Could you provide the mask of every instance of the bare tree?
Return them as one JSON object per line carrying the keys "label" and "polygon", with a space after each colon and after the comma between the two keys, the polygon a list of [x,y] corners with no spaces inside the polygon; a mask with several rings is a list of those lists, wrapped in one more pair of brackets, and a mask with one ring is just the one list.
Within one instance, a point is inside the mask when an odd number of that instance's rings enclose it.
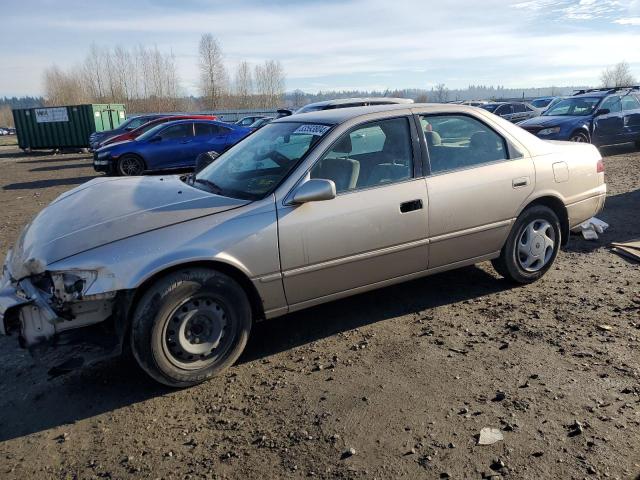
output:
{"label": "bare tree", "polygon": [[441,83],[435,86],[432,90],[433,92],[433,100],[437,103],[447,103],[449,96],[449,91],[445,84]]}
{"label": "bare tree", "polygon": [[241,61],[236,70],[234,86],[235,86],[236,105],[240,108],[251,108],[251,99],[253,92],[253,79],[250,64],[246,61]]}
{"label": "bare tree", "polygon": [[83,103],[87,100],[81,77],[76,70],[68,72],[63,71],[54,65],[46,69],[44,73],[44,86],[46,103],[49,105],[59,105]]}
{"label": "bare tree", "polygon": [[222,50],[218,42],[210,33],[202,35],[199,46],[200,62],[200,71],[201,75],[200,82],[201,94],[206,98],[208,109],[214,109],[219,106],[220,100],[226,88],[227,78],[226,70],[223,61],[223,55]]}
{"label": "bare tree", "polygon": [[262,108],[274,108],[281,102],[284,94],[285,82],[285,77],[284,70],[281,63],[275,60],[267,60],[261,65],[255,66],[255,74],[256,90],[258,98],[258,106]]}
{"label": "bare tree", "polygon": [[630,67],[628,63],[623,61],[614,66],[604,70],[601,75],[601,82],[603,87],[616,87],[631,86],[636,83],[636,78],[632,75]]}

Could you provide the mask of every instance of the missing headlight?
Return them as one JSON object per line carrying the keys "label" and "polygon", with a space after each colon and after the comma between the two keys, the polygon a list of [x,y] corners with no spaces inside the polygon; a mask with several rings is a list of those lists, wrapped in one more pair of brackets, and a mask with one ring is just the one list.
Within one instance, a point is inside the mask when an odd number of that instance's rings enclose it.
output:
{"label": "missing headlight", "polygon": [[81,299],[95,281],[97,276],[96,271],[88,271],[76,270],[78,271],[60,272],[50,272],[54,287],[54,296],[64,302],[72,301]]}

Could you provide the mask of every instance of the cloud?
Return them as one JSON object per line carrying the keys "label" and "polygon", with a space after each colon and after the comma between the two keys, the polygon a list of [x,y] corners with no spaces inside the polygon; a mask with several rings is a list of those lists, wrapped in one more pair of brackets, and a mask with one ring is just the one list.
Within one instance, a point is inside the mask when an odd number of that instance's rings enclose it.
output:
{"label": "cloud", "polygon": [[[560,0],[526,0],[515,3],[504,0],[454,0],[447,2],[368,0],[322,1],[318,0],[267,2],[244,0],[240,2],[210,2],[203,0],[187,0],[177,3],[140,0],[133,9],[123,0],[99,3],[62,0],[57,2],[41,0],[38,7],[17,4],[11,8],[0,32],[0,43],[15,45],[0,74],[0,93],[38,93],[42,69],[54,61],[64,68],[81,61],[92,41],[105,46],[147,44],[175,53],[185,89],[194,93],[197,82],[197,44],[201,33],[212,32],[222,44],[230,71],[242,59],[254,64],[273,58],[280,60],[286,68],[289,89],[357,88],[375,84],[383,88],[416,87],[442,82],[452,87],[463,87],[470,83],[501,84],[509,86],[542,86],[553,83],[588,84],[597,82],[598,72],[607,65],[620,61],[620,45],[640,45],[640,33],[635,30],[640,18],[640,1]],[[640,48],[629,48],[622,52],[633,68],[640,68]],[[30,72],[22,75],[9,72]]]}

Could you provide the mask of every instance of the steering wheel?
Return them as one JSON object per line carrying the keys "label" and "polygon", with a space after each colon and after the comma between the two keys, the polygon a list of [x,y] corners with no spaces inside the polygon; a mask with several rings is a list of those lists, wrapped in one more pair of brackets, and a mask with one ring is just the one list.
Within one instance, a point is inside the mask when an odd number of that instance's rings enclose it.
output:
{"label": "steering wheel", "polygon": [[275,150],[274,150],[270,152],[268,156],[275,162],[280,166],[282,166],[288,164],[292,160],[279,152]]}

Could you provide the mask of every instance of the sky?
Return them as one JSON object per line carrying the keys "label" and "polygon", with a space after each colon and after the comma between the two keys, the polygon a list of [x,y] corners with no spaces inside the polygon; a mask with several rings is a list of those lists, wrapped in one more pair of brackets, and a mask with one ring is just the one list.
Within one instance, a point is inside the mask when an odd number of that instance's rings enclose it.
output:
{"label": "sky", "polygon": [[52,64],[69,69],[83,60],[92,42],[102,47],[147,45],[176,55],[182,87],[186,94],[196,94],[198,78],[198,40],[203,33],[212,33],[222,46],[230,73],[242,59],[255,64],[268,59],[281,60],[287,74],[286,91],[301,89],[308,92],[349,89],[378,90],[401,88],[428,88],[443,82],[450,88],[464,88],[469,85],[501,85],[514,88],[556,86],[597,85],[602,69],[623,60],[629,63],[635,76],[640,79],[640,0],[446,0],[299,0],[295,1],[119,0],[98,1],[76,0],[23,0],[4,3],[0,16],[0,96],[41,95],[43,70]]}

